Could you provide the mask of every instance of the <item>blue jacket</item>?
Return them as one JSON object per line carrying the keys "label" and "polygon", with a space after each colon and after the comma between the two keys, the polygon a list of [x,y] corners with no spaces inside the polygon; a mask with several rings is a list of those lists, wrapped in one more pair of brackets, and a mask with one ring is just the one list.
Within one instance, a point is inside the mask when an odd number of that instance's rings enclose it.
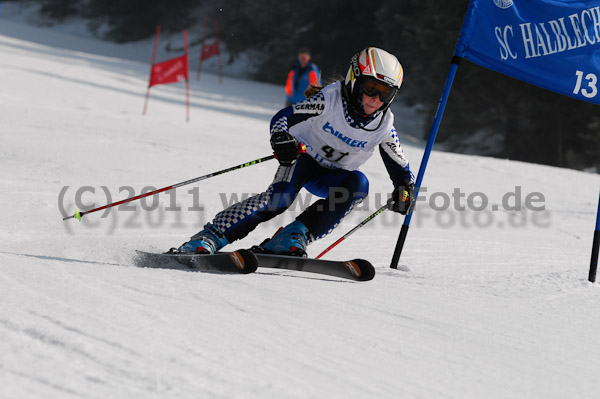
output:
{"label": "blue jacket", "polygon": [[315,83],[320,85],[320,79],[318,67],[310,61],[305,69],[301,70],[300,63],[296,62],[295,66],[288,74],[286,85],[287,100],[293,104],[301,101],[305,99],[304,92],[310,84]]}

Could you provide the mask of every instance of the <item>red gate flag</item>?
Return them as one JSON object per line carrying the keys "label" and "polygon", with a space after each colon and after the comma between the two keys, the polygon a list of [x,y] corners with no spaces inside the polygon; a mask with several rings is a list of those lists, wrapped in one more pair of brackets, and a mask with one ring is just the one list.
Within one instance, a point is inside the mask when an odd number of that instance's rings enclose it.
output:
{"label": "red gate flag", "polygon": [[200,81],[200,77],[203,61],[204,61],[214,56],[218,56],[219,76],[219,83],[222,83],[222,65],[219,40],[219,34],[218,23],[219,22],[215,21],[215,41],[211,44],[205,44],[205,40],[207,29],[207,19],[205,16],[203,27],[203,35],[201,41],[202,49],[201,47],[200,59],[198,65],[197,75],[196,79]]}
{"label": "red gate flag", "polygon": [[151,74],[149,84],[150,87],[157,85],[174,83],[188,81],[188,56],[186,53],[185,55],[152,65]]}
{"label": "red gate flag", "polygon": [[214,43],[209,45],[203,44],[201,54],[201,59],[199,60],[203,61],[220,54],[219,43],[217,39]]}
{"label": "red gate flag", "polygon": [[190,103],[190,90],[188,66],[188,48],[187,31],[184,29],[184,55],[162,62],[156,64],[156,58],[160,34],[160,25],[158,25],[155,40],[149,81],[146,93],[143,114],[144,116],[146,113],[151,87],[157,85],[181,82],[186,82],[186,119],[189,123]]}

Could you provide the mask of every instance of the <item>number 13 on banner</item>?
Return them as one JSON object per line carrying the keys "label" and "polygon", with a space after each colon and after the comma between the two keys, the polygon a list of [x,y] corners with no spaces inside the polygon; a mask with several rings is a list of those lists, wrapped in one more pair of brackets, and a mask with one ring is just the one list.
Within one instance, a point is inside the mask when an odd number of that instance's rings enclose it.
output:
{"label": "number 13 on banner", "polygon": [[598,93],[597,85],[598,79],[596,75],[592,73],[585,74],[585,79],[587,82],[587,87],[582,89],[582,81],[584,78],[584,71],[576,71],[577,81],[574,89],[572,94],[577,94],[581,93],[584,97],[589,98],[594,98]]}

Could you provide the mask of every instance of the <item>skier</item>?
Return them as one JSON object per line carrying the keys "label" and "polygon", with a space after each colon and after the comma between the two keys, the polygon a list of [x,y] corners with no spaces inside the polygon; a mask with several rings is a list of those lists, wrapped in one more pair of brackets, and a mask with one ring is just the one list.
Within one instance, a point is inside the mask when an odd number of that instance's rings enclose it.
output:
{"label": "skier", "polygon": [[209,254],[217,252],[229,243],[247,236],[259,223],[269,220],[285,211],[292,203],[300,190],[304,188],[321,199],[312,204],[290,224],[278,230],[274,236],[253,249],[266,253],[305,256],[308,244],[329,234],[353,208],[367,196],[369,183],[367,177],[357,169],[368,160],[377,146],[394,186],[392,196],[387,205],[389,209],[404,214],[410,213],[415,205],[413,176],[402,150],[393,123],[395,118],[389,108],[402,82],[403,69],[396,57],[380,48],[369,47],[353,56],[344,82],[337,81],[323,88],[316,88],[316,93],[305,100],[281,110],[272,118],[270,143],[280,165],[270,186],[262,193],[235,204],[220,212],[198,233],[177,249],[171,248],[171,253],[191,252]]}

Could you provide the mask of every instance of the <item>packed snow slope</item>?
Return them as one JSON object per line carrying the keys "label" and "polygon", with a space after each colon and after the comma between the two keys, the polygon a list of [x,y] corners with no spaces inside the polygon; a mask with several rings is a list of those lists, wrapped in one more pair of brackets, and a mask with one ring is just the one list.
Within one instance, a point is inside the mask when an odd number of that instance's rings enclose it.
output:
{"label": "packed snow slope", "polygon": [[[82,222],[62,220],[62,214],[73,214],[78,196],[85,205],[100,205],[138,193],[146,186],[162,187],[269,154],[268,122],[283,102],[283,87],[227,78],[219,86],[217,77],[207,74],[192,83],[191,122],[185,122],[183,85],[153,87],[147,116],[141,115],[149,68],[147,64],[94,54],[95,41],[89,40],[89,51],[69,50],[69,36],[60,36],[61,48],[47,46],[52,30],[36,30],[0,19],[0,398],[333,398],[597,398],[600,373],[600,288],[586,281],[600,176],[574,171],[504,160],[433,152],[425,181],[427,201],[419,203],[398,271],[388,268],[402,216],[385,212],[326,256],[330,259],[366,258],[373,262],[378,273],[372,282],[355,283],[298,272],[261,269],[253,275],[229,275],[136,267],[132,258],[136,249],[161,251],[182,243],[236,195],[264,191],[276,169],[275,161],[227,174],[143,202],[117,211],[87,215]],[[362,169],[371,179],[370,203],[350,215],[332,235],[310,246],[313,257],[376,209],[392,186],[377,153]],[[438,205],[457,188],[467,195],[457,205],[466,207],[469,194],[479,192],[488,196],[488,211],[435,211],[428,203],[433,193]],[[542,193],[545,211],[502,209],[502,195],[514,191],[518,185],[523,195]],[[297,215],[301,206],[260,227],[234,247],[246,247],[259,242]],[[412,121],[397,117],[399,135],[416,172],[423,146],[405,140]],[[482,206],[479,194],[470,206]]]}

